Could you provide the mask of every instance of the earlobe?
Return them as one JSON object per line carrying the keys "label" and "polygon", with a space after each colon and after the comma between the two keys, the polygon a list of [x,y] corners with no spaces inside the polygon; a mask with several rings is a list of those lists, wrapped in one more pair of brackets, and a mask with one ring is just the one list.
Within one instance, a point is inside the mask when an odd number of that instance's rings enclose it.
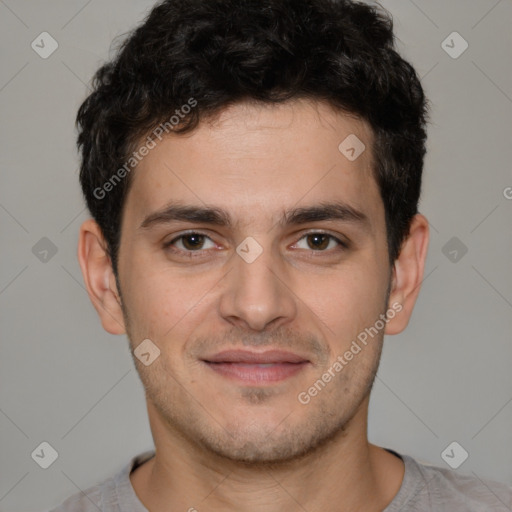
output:
{"label": "earlobe", "polygon": [[104,329],[111,334],[125,334],[124,321],[120,298],[117,288],[116,281],[106,243],[100,228],[94,220],[90,219],[83,223],[80,229],[78,248],[78,257],[86,288],[92,303],[98,313]]}
{"label": "earlobe", "polygon": [[412,219],[408,236],[402,246],[400,254],[394,263],[392,275],[392,283],[388,305],[389,309],[395,304],[401,304],[401,311],[387,322],[385,334],[397,334],[403,331],[409,322],[422,283],[429,238],[429,227],[427,219],[422,214],[417,214]]}

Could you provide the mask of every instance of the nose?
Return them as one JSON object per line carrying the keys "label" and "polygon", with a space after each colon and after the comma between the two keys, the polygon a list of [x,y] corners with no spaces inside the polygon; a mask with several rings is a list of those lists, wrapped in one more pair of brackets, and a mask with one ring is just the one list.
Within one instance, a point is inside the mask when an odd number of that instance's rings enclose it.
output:
{"label": "nose", "polygon": [[297,310],[297,302],[286,274],[284,262],[280,259],[278,254],[273,254],[271,249],[267,248],[253,261],[241,257],[238,253],[234,255],[232,262],[233,268],[226,276],[219,306],[221,316],[227,321],[239,328],[261,331],[288,323],[295,317]]}

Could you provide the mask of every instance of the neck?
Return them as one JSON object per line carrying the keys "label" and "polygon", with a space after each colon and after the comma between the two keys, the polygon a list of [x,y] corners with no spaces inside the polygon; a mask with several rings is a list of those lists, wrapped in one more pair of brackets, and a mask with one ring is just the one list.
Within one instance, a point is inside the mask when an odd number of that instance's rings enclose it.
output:
{"label": "neck", "polygon": [[168,429],[153,415],[152,428],[156,451],[156,455],[129,475],[134,489],[144,506],[152,512],[174,510],[193,511],[254,512],[295,512],[299,510],[317,510],[343,512],[353,510],[373,512],[382,511],[392,500],[400,488],[404,472],[403,462],[392,454],[368,442],[366,435],[367,401],[344,431],[324,445],[301,457],[285,463],[249,465],[226,459],[203,449],[182,437],[169,435]]}

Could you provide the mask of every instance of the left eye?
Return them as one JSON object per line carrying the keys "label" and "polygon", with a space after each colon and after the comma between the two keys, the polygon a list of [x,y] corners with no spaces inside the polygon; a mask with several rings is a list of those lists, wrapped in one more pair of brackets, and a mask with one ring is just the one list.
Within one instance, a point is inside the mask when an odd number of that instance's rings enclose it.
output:
{"label": "left eye", "polygon": [[322,252],[337,246],[345,246],[340,240],[333,236],[326,233],[309,233],[302,237],[294,246],[298,246],[303,240],[306,243],[306,247],[300,247],[298,248],[309,250],[320,251]]}

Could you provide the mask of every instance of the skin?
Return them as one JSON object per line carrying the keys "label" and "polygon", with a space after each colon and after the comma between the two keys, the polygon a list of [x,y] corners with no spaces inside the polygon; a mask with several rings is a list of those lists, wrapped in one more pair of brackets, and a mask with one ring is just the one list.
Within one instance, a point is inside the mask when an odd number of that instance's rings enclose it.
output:
{"label": "skin", "polygon": [[[367,422],[370,391],[378,367],[384,335],[400,333],[408,324],[421,284],[428,243],[428,222],[420,213],[414,217],[399,257],[391,267],[388,259],[384,207],[372,171],[372,131],[364,121],[340,113],[321,102],[296,100],[274,106],[244,103],[231,106],[187,135],[170,135],[151,150],[135,170],[123,213],[117,285],[100,228],[90,219],[81,226],[78,254],[87,289],[105,329],[112,334],[127,334],[133,350],[147,337],[160,349],[160,356],[148,367],[133,357],[145,390],[156,456],[129,475],[136,494],[151,512],[195,509],[213,511],[382,511],[399,491],[404,472],[403,461],[367,440]],[[280,382],[252,386],[229,380],[206,367],[201,358],[232,347],[258,351],[274,348],[296,352],[310,361],[300,373]],[[296,397],[311,387],[346,352],[357,335],[374,324],[394,303],[402,308],[306,406]],[[201,222],[170,221],[141,226],[146,218],[177,200],[183,205],[223,208],[232,218],[233,226],[214,226]],[[367,222],[333,219],[289,225],[280,221],[285,210],[340,201],[365,214]],[[337,147],[350,134],[356,134],[367,148],[355,161],[349,161]],[[235,250],[248,237],[254,237],[263,251],[251,264],[240,257]],[[162,246],[191,229],[208,238],[180,239],[172,245],[180,254]],[[325,232],[349,244],[346,249],[332,239],[310,237],[312,233]]]}

